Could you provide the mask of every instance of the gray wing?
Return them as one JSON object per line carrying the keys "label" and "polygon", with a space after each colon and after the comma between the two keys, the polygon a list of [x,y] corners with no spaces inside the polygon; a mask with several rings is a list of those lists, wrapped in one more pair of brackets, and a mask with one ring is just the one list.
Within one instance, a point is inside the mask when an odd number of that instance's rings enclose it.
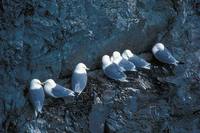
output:
{"label": "gray wing", "polygon": [[57,98],[65,97],[70,96],[74,96],[74,92],[71,90],[64,87],[60,85],[56,84],[56,85],[52,90],[52,94]]}
{"label": "gray wing", "polygon": [[105,68],[104,71],[105,75],[112,79],[117,80],[126,80],[126,76],[127,77],[120,69],[118,65],[117,67],[117,65],[113,63],[113,64],[110,65]]}
{"label": "gray wing", "polygon": [[156,53],[155,54],[156,59],[157,59],[162,62],[164,63],[171,64],[175,64],[176,65],[178,61],[173,57],[169,51],[165,48],[163,51],[159,51]]}
{"label": "gray wing", "polygon": [[31,89],[30,92],[30,98],[31,102],[33,105],[36,111],[41,113],[44,102],[45,97],[44,92],[42,86],[41,89],[34,89],[36,90]]}
{"label": "gray wing", "polygon": [[82,74],[76,73],[74,72],[72,76],[72,90],[75,92],[80,94],[84,89],[86,87],[87,83],[87,74],[85,73],[86,74]]}
{"label": "gray wing", "polygon": [[127,60],[126,59],[122,59],[119,64],[120,67],[122,67],[127,71],[137,71],[135,69],[135,65]]}
{"label": "gray wing", "polygon": [[72,90],[75,92],[80,94],[85,88],[87,84],[87,74],[86,73],[82,74],[81,74],[74,72],[72,76]]}
{"label": "gray wing", "polygon": [[129,61],[133,63],[137,68],[145,68],[150,69],[149,66],[150,68],[150,63],[149,63],[140,57],[135,55],[133,57],[129,58]]}

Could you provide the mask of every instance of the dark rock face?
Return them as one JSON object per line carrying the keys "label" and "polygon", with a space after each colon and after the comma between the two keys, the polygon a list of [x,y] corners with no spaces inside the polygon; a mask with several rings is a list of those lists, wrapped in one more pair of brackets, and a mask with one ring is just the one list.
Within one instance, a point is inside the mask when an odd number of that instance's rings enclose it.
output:
{"label": "dark rock face", "polygon": [[[122,0],[89,0],[83,1],[79,0],[57,1],[53,0],[49,1],[19,1],[0,1],[0,78],[0,132],[78,132],[110,132],[126,133],[129,132],[179,132],[183,133],[194,132],[200,132],[199,123],[200,97],[200,46],[199,1],[149,0],[130,0],[126,1]],[[154,58],[150,58],[151,63],[155,65],[151,71],[128,74],[130,83],[120,83],[112,81],[106,78],[99,69],[101,65],[101,56],[105,54],[110,54],[115,50],[122,51],[128,47],[136,53],[142,53],[151,52],[151,46],[158,41],[164,43],[170,50],[177,59],[186,63],[174,68],[157,63]],[[38,78],[43,81],[48,78],[52,78],[61,84],[68,87],[70,83],[69,76],[73,67],[79,62],[83,62],[95,71],[89,72],[89,80],[87,88],[78,101],[66,102],[60,99],[56,100],[51,98],[46,98],[43,113],[35,121],[33,109],[28,99],[28,91],[29,83],[32,78]]]}

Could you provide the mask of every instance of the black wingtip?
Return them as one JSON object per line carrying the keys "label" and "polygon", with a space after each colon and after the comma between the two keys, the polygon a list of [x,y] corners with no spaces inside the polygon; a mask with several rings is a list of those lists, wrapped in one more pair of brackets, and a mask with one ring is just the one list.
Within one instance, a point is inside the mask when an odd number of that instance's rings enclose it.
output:
{"label": "black wingtip", "polygon": [[74,92],[75,94],[75,100],[77,100],[80,94],[76,92]]}
{"label": "black wingtip", "polygon": [[179,61],[178,64],[185,64],[185,62],[181,61]]}

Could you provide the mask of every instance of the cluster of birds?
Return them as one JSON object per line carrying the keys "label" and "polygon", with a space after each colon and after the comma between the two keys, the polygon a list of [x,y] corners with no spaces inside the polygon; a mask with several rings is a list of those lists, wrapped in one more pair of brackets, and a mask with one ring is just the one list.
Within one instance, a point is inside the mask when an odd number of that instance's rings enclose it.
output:
{"label": "cluster of birds", "polygon": [[[34,107],[35,111],[35,115],[37,116],[38,112],[41,113],[45,97],[45,93],[50,96],[56,98],[70,97],[68,96],[74,97],[79,96],[87,85],[87,71],[85,71],[90,69],[88,68],[87,68],[85,64],[81,63],[77,64],[72,75],[72,81],[71,85],[72,89],[69,89],[62,86],[56,83],[53,79],[49,79],[44,82],[39,82],[41,81],[37,79],[33,79],[30,84],[30,89],[29,91],[30,95],[30,99]],[[121,55],[118,51],[114,51],[111,57],[107,56],[109,55],[104,55],[102,58],[102,68],[104,73],[108,78],[124,82],[128,82],[126,74],[123,72],[128,71],[136,71],[139,69],[148,69],[148,71],[151,67],[151,64],[142,58],[134,54],[130,50],[126,49]],[[165,46],[161,43],[158,43],[153,46],[152,51],[152,52],[156,59],[163,63],[175,65],[175,66],[179,64],[179,61],[176,60]]]}
{"label": "cluster of birds", "polygon": [[41,113],[42,111],[44,101],[45,97],[45,93],[49,96],[53,97],[54,98],[73,97],[80,95],[86,86],[87,82],[87,71],[85,71],[90,69],[88,68],[87,68],[85,64],[81,63],[78,63],[76,66],[72,75],[72,79],[71,86],[72,90],[64,87],[58,84],[52,79],[48,79],[44,82],[42,82],[38,79],[32,79],[30,85],[29,91],[30,95],[30,99],[35,110],[35,115],[37,118],[38,112]]}
{"label": "cluster of birds", "polygon": [[[132,53],[131,50],[126,49],[122,54],[122,56],[118,51],[114,51],[111,57],[107,56],[109,55],[104,55],[102,58],[103,70],[105,75],[110,78],[116,80],[118,80],[124,82],[128,82],[126,74],[125,75],[124,71],[136,71],[139,69],[148,69],[148,71],[151,67],[151,64],[142,58]],[[169,64],[178,65],[179,61],[176,60],[165,46],[161,43],[158,43],[154,45],[152,49],[152,52],[156,59],[163,63]]]}

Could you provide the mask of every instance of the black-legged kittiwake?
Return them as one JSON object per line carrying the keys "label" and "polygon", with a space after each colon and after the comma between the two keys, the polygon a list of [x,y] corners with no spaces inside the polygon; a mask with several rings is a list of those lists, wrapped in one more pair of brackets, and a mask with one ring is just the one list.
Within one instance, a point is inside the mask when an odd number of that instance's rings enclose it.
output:
{"label": "black-legged kittiwake", "polygon": [[113,62],[119,66],[122,70],[123,71],[136,71],[136,69],[135,65],[131,62],[123,58],[119,52],[118,51],[114,51],[112,57],[111,58],[112,62]]}
{"label": "black-legged kittiwake", "polygon": [[44,89],[45,93],[49,95],[50,96],[54,97],[55,98],[59,98],[71,96],[75,96],[74,92],[71,90],[60,85],[56,83],[55,82],[53,79],[49,79],[47,80],[43,83],[44,85]]}
{"label": "black-legged kittiwake", "polygon": [[122,55],[122,57],[133,63],[136,67],[137,70],[137,68],[150,69],[151,64],[146,61],[142,58],[134,54],[129,50],[128,49],[124,51]]}
{"label": "black-legged kittiwake", "polygon": [[169,64],[178,65],[179,61],[176,60],[165,46],[161,43],[157,43],[153,46],[152,51],[152,52],[156,59],[163,63]]}
{"label": "black-legged kittiwake", "polygon": [[72,83],[71,87],[72,85],[72,90],[79,95],[80,95],[85,88],[87,84],[87,71],[85,71],[90,69],[88,68],[87,68],[85,64],[81,63],[77,64],[72,76]]}
{"label": "black-legged kittiwake", "polygon": [[104,55],[102,58],[102,67],[104,74],[108,77],[112,79],[117,80],[124,82],[128,82],[126,74],[121,70],[119,66],[114,63],[112,63],[109,56],[108,55]]}
{"label": "black-legged kittiwake", "polygon": [[39,81],[41,80],[36,79],[32,79],[30,85],[29,91],[30,97],[31,102],[34,107],[35,111],[35,115],[37,118],[38,112],[41,113],[42,113],[42,110],[44,102],[45,97],[44,92],[42,85],[43,84]]}

